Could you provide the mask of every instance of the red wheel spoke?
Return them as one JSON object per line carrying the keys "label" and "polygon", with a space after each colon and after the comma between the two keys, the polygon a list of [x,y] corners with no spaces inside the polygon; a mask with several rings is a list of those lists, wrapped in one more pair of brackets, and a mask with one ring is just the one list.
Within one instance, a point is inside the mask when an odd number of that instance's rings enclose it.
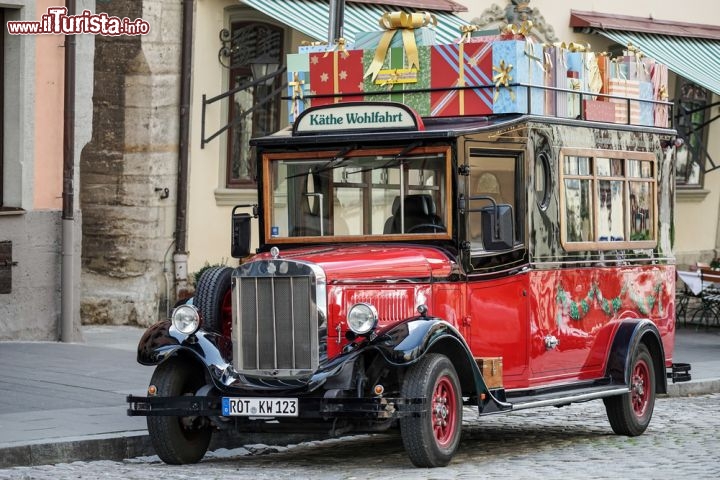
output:
{"label": "red wheel spoke", "polygon": [[651,393],[648,389],[651,384],[648,365],[644,361],[640,360],[635,366],[631,380],[631,395],[633,410],[638,417],[642,417],[646,412],[648,406]]}
{"label": "red wheel spoke", "polygon": [[433,429],[436,440],[438,444],[443,446],[449,443],[452,439],[455,431],[456,403],[456,394],[449,378],[444,376],[439,379],[434,391],[431,406],[431,420],[433,424]]}

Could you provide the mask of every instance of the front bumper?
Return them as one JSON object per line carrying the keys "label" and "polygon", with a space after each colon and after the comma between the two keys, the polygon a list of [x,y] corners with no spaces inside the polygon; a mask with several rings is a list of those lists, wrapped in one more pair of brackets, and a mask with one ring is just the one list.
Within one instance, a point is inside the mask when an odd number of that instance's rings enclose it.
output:
{"label": "front bumper", "polygon": [[[283,417],[278,419],[283,420],[287,418],[314,419],[328,420],[338,418],[354,418],[368,420],[387,420],[420,414],[426,407],[427,399],[423,398],[407,398],[385,397],[353,398],[299,397],[299,417]],[[179,396],[175,397],[139,396],[128,395],[126,399],[129,405],[127,412],[128,416],[197,416],[222,417],[222,397],[214,396]],[[247,417],[223,417],[227,418],[249,418]],[[266,419],[271,419],[275,417],[260,417]]]}

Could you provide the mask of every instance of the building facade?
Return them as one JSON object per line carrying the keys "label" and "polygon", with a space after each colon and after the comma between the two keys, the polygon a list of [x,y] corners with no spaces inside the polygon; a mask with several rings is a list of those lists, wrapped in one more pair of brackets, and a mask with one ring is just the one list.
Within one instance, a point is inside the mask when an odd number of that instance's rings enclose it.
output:
{"label": "building facade", "polygon": [[[79,310],[80,286],[80,245],[63,245],[62,225],[64,160],[63,126],[64,120],[65,37],[57,35],[12,35],[4,28],[0,45],[0,77],[2,97],[0,172],[0,340],[49,340],[81,338]],[[75,132],[72,165],[77,167],[81,148],[88,142],[92,112],[90,96],[93,72],[91,62],[94,38],[90,36],[79,36],[76,40]],[[58,3],[50,0],[3,0],[0,4],[0,17],[4,26],[9,21],[35,21],[52,6]],[[72,277],[79,280],[71,285],[62,286],[62,262],[64,255],[72,266]],[[71,228],[79,239],[80,215],[77,199],[72,208],[75,212]],[[66,332],[61,332],[63,301],[68,303],[72,318],[67,318]],[[94,1],[77,1],[78,8],[94,9]],[[78,168],[74,168],[74,179],[78,178]]]}

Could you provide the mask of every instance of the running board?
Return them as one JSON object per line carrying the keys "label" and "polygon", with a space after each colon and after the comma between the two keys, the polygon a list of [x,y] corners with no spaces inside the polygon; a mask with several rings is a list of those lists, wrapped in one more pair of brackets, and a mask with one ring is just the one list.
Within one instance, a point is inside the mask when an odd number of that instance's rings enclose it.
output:
{"label": "running board", "polygon": [[588,401],[613,396],[627,394],[629,391],[629,387],[613,385],[615,386],[607,386],[585,389],[574,394],[567,394],[570,392],[550,394],[528,397],[527,401],[521,400],[514,403],[511,398],[507,400],[512,404],[512,410],[519,410],[549,406],[557,406]]}

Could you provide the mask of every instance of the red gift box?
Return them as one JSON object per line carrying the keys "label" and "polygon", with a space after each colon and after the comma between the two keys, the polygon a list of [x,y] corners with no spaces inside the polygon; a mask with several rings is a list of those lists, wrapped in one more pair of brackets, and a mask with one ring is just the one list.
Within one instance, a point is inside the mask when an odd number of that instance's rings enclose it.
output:
{"label": "red gift box", "polygon": [[312,106],[324,105],[348,101],[363,101],[363,95],[357,95],[363,92],[363,50],[348,50],[346,51],[336,51],[321,53],[310,53],[310,84],[312,89],[311,94],[316,95],[331,94],[335,97],[321,97],[312,99]]}
{"label": "red gift box", "polygon": [[467,115],[487,115],[492,113],[493,105],[493,88],[482,88],[464,89],[460,87],[483,86],[491,87],[492,83],[492,43],[468,43],[437,45],[431,47],[431,88],[440,90],[431,92],[431,116],[436,117]]}
{"label": "red gift box", "polygon": [[607,122],[611,123],[615,122],[616,116],[616,108],[617,104],[611,102],[595,100],[583,100],[584,119],[589,120]]}

